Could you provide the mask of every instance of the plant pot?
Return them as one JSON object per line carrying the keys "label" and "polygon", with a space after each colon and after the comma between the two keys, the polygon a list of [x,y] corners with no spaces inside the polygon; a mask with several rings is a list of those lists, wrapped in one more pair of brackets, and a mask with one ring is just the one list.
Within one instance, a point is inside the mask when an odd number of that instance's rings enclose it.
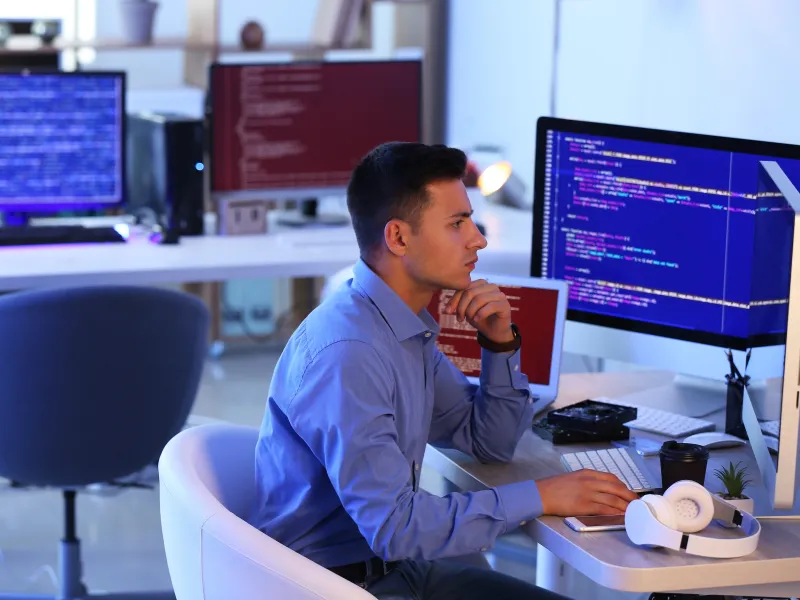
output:
{"label": "plant pot", "polygon": [[148,44],[152,41],[153,27],[156,10],[159,4],[153,0],[119,0],[120,14],[122,21],[123,38],[127,43],[136,44]]}
{"label": "plant pot", "polygon": [[[742,498],[737,498],[729,499],[718,493],[717,496],[724,501],[735,506],[738,510],[752,515],[754,510],[754,502],[752,498],[745,496]],[[719,521],[717,521],[721,526],[732,528],[736,526],[729,524],[725,524]]]}

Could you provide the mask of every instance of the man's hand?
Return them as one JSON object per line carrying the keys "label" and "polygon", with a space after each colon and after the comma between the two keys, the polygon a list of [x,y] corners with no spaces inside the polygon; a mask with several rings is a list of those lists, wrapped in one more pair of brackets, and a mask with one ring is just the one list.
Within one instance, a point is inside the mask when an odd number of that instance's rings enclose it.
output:
{"label": "man's hand", "polygon": [[477,280],[470,283],[468,287],[455,293],[446,306],[445,313],[456,315],[459,322],[465,320],[487,338],[495,343],[504,343],[513,341],[514,337],[511,327],[511,307],[504,293],[495,285],[483,280]]}
{"label": "man's hand", "polygon": [[544,514],[568,517],[573,516],[603,515],[624,514],[629,502],[638,498],[637,494],[630,490],[613,474],[584,469],[536,481],[541,496]]}

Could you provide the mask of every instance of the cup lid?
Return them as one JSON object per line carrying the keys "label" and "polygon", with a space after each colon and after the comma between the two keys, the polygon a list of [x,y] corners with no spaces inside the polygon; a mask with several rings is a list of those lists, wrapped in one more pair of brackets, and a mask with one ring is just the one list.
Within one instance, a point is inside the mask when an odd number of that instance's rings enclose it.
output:
{"label": "cup lid", "polygon": [[696,444],[678,442],[674,440],[664,442],[660,450],[660,456],[673,461],[691,462],[701,460],[707,460],[709,456],[709,451],[706,447]]}

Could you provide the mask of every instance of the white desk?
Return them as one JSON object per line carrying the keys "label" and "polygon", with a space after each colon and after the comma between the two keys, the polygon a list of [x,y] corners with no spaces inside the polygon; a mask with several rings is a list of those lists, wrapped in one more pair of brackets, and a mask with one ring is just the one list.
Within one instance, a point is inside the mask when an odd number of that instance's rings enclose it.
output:
{"label": "white desk", "polygon": [[[758,597],[798,597],[800,593],[800,520],[764,520],[758,549],[749,556],[733,559],[710,559],[688,555],[664,549],[650,550],[632,545],[624,531],[593,533],[577,533],[567,527],[559,517],[543,516],[527,524],[521,529],[542,547],[602,586],[627,592],[663,592],[740,595]],[[530,479],[539,479],[565,472],[559,461],[560,453],[607,446],[606,444],[554,446],[527,430],[524,435],[511,462],[503,465],[484,465],[461,453],[428,447],[424,462],[461,489],[473,490]],[[572,374],[562,376],[556,407],[572,404],[592,396],[616,396],[659,387],[670,382],[674,374],[663,372]],[[758,482],[758,471],[751,451],[746,448],[712,451],[706,474],[706,485],[711,489],[719,489],[712,471],[730,460],[743,461],[749,466],[756,485],[749,492],[755,499],[757,516],[773,512],[764,508],[765,490]],[[536,576],[543,575],[542,586],[564,593],[557,573],[542,573],[538,564]],[[706,534],[722,537],[738,535],[735,531],[712,527]],[[655,476],[660,473],[658,458],[648,459]],[[553,564],[541,551],[536,560]]]}
{"label": "white desk", "polygon": [[[355,263],[359,255],[353,230],[349,227],[283,230],[264,235],[183,237],[176,246],[155,245],[142,236],[136,236],[127,243],[40,246],[0,247],[0,291],[73,285],[118,284],[189,283],[255,277],[275,278],[325,277]],[[528,276],[530,256],[530,226],[528,213],[506,208],[476,206],[476,213],[482,214],[487,226],[488,248],[478,255],[482,272]]]}

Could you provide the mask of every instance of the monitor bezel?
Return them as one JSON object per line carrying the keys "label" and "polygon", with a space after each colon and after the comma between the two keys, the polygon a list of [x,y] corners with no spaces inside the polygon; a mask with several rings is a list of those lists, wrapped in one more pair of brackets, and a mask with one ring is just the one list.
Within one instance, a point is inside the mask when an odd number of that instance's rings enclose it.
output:
{"label": "monitor bezel", "polygon": [[207,141],[206,163],[208,167],[210,197],[216,202],[241,198],[249,199],[284,200],[315,198],[322,196],[345,194],[347,186],[305,187],[285,187],[231,190],[217,190],[215,184],[215,167],[213,163],[214,133],[214,101],[213,86],[215,70],[227,68],[305,66],[329,64],[345,64],[349,65],[415,63],[418,67],[418,91],[419,117],[417,135],[418,140],[422,143],[424,136],[424,106],[423,99],[424,67],[422,58],[399,57],[390,58],[360,59],[356,60],[328,58],[316,59],[309,58],[305,59],[256,62],[212,62],[208,68],[208,81],[206,105]]}
{"label": "monitor bezel", "polygon": [[127,175],[126,171],[127,149],[127,72],[111,70],[95,71],[71,71],[26,69],[0,69],[0,77],[9,75],[20,76],[55,76],[67,78],[78,77],[90,78],[101,77],[119,78],[120,91],[119,160],[120,190],[118,199],[113,202],[102,202],[94,201],[78,202],[24,203],[7,201],[0,196],[0,211],[8,213],[26,213],[47,214],[68,211],[76,211],[106,209],[118,209],[126,204],[127,196]]}
{"label": "monitor bezel", "polygon": [[[546,146],[546,135],[549,130],[668,144],[688,147],[703,148],[769,157],[795,159],[800,161],[800,146],[788,144],[637,127],[575,120],[551,117],[540,117],[537,122],[533,207],[532,215],[533,227],[530,274],[534,277],[546,277],[542,272],[542,255]],[[744,337],[733,336],[641,321],[634,319],[597,314],[592,312],[567,308],[567,320],[599,326],[736,350],[746,350],[750,348],[785,344],[785,334],[766,334]]]}

